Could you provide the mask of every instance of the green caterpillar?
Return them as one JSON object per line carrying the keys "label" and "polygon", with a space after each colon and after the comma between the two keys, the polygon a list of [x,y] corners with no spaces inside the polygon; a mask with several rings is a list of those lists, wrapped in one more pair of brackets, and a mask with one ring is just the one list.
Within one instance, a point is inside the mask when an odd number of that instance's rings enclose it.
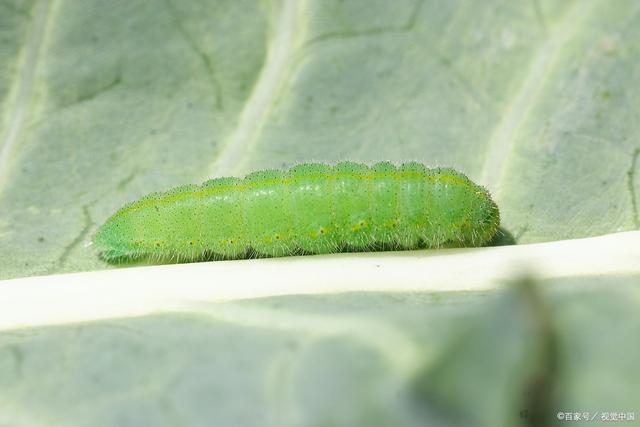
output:
{"label": "green caterpillar", "polygon": [[176,188],[163,193],[154,193],[123,207],[102,225],[92,239],[103,260],[111,261],[146,256],[184,260],[197,260],[212,256],[226,259],[245,258],[253,254],[276,257],[285,255],[330,253],[348,250],[374,250],[380,248],[411,249],[425,247],[460,246],[481,246],[493,238],[499,226],[499,210],[487,191],[474,183],[461,173],[449,168],[430,169],[414,161],[397,167],[386,161],[370,166],[352,162],[342,162],[333,166],[316,163],[299,164],[288,170],[265,170],[252,173],[243,178],[219,178],[210,180],[199,186],[189,185]]}

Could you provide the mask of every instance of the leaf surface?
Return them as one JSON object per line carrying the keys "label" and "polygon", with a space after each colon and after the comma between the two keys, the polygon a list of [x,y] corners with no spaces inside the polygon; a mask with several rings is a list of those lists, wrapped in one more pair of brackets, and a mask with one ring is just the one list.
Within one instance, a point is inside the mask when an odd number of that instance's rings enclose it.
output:
{"label": "leaf surface", "polygon": [[432,166],[454,166],[491,190],[500,206],[504,227],[521,243],[584,237],[638,228],[639,144],[636,55],[640,47],[640,8],[636,1],[619,1],[614,8],[606,1],[467,2],[399,1],[390,9],[387,2],[294,1],[257,2],[212,0],[193,3],[163,0],[134,4],[124,1],[65,2],[54,0],[23,2],[0,2],[3,38],[0,77],[0,277],[7,277],[106,268],[85,245],[96,228],[121,205],[147,193],[222,175],[241,175],[257,169],[288,166],[300,161],[422,161]]}
{"label": "leaf surface", "polygon": [[[0,0],[0,279],[19,278],[0,282],[0,425],[420,426],[425,425],[475,426],[564,425],[558,414],[588,411],[595,425],[611,412],[640,415],[637,399],[640,257],[638,232],[618,233],[639,229],[640,141],[639,103],[640,3],[632,0],[503,1],[371,0],[272,0],[128,1]],[[490,189],[500,208],[506,237],[512,236],[518,245],[490,248],[260,260],[109,270],[85,244],[99,225],[119,207],[148,193],[217,176],[242,175],[258,169],[287,167],[302,161],[336,162],[347,159],[364,162],[417,160],[432,166],[452,166]]]}

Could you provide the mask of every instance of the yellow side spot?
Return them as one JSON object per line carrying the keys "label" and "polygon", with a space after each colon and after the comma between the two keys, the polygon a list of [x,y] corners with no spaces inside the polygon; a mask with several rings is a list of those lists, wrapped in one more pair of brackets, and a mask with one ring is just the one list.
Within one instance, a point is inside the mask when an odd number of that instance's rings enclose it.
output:
{"label": "yellow side spot", "polygon": [[351,226],[352,231],[358,231],[368,226],[369,224],[367,220],[360,220],[359,222]]}
{"label": "yellow side spot", "polygon": [[399,222],[395,219],[390,221],[384,224],[385,228],[393,228],[397,227],[398,223]]}

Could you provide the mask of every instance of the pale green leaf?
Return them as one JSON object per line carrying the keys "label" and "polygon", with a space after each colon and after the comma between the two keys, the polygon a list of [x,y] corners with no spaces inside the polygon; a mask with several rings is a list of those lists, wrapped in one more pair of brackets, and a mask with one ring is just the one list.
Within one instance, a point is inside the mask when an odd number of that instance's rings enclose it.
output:
{"label": "pale green leaf", "polygon": [[224,174],[242,174],[260,168],[287,166],[299,161],[377,160],[416,160],[458,168],[493,192],[502,212],[504,227],[521,243],[590,236],[638,228],[638,116],[640,112],[637,58],[640,47],[640,5],[635,1],[551,1],[512,2],[434,1],[361,2],[284,0],[271,2],[216,0],[196,2],[158,1],[2,1],[0,5],[1,51],[0,88],[0,278],[106,267],[83,245],[101,222],[123,204],[147,193]]}
{"label": "pale green leaf", "polygon": [[[640,3],[634,0],[501,1],[446,0],[146,0],[0,0],[0,279],[19,278],[0,282],[0,426],[27,426],[454,426],[566,425],[557,413],[586,412],[597,417],[589,425],[605,424],[602,413],[640,414],[638,399],[640,240],[637,230],[640,181]],[[492,192],[502,212],[504,242],[518,245],[489,248],[238,261],[110,270],[85,244],[98,226],[121,205],[149,193],[222,175],[241,175],[257,169],[286,167],[301,161],[345,161],[414,160],[459,169]]]}

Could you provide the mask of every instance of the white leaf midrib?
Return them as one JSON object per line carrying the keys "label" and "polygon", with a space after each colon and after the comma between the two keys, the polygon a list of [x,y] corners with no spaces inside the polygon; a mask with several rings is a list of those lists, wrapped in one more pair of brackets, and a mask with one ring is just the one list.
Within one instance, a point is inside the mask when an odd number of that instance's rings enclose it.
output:
{"label": "white leaf midrib", "polygon": [[165,265],[25,278],[0,281],[0,330],[80,322],[122,317],[142,316],[160,312],[187,312],[216,303],[289,295],[315,295],[348,292],[431,292],[484,290],[498,287],[523,272],[530,273],[540,280],[568,277],[631,274],[640,276],[640,230],[581,239],[498,247],[331,255]]}

